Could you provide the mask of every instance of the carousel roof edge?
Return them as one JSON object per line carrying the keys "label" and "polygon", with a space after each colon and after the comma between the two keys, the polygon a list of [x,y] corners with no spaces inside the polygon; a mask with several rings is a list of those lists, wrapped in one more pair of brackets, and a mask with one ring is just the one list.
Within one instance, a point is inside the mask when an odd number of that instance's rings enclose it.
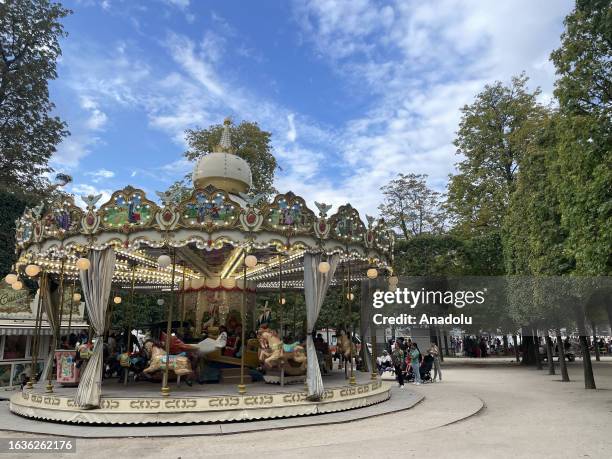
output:
{"label": "carousel roof edge", "polygon": [[102,195],[81,197],[87,206],[85,210],[75,205],[73,197],[67,196],[26,209],[16,223],[17,252],[38,253],[62,250],[77,251],[113,245],[130,249],[146,245],[154,247],[177,246],[192,243],[203,249],[213,249],[225,243],[241,246],[274,245],[281,249],[300,248],[307,251],[341,252],[390,260],[393,251],[394,233],[387,226],[384,220],[367,216],[367,225],[362,221],[357,210],[348,204],[339,207],[333,215],[328,216],[331,205],[315,202],[319,215],[309,209],[304,199],[291,192],[276,195],[270,202],[263,194],[241,193],[240,197],[210,186],[202,189],[195,189],[183,199],[170,193],[157,193],[163,203],[159,205],[148,199],[143,190],[129,186],[113,193],[108,201],[96,207]]}

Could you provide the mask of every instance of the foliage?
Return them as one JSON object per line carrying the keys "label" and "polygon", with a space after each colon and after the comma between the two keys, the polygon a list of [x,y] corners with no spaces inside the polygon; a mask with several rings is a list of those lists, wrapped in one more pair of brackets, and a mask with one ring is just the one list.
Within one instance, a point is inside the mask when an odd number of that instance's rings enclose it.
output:
{"label": "foliage", "polygon": [[412,236],[429,232],[433,233],[442,231],[444,226],[444,219],[441,209],[440,194],[428,187],[426,183],[427,175],[423,174],[400,174],[381,189],[384,196],[384,203],[379,206],[380,213],[385,216],[390,227],[399,228],[406,239]]}
{"label": "foliage", "polygon": [[610,58],[612,54],[612,6],[608,1],[594,0],[578,0],[575,9],[565,20],[566,29],[562,36],[561,47],[552,53],[551,58],[556,67],[559,78],[556,83],[555,95],[559,102],[561,116],[558,128],[557,172],[553,179],[562,217],[561,224],[567,232],[565,251],[576,260],[575,273],[585,275],[608,275],[612,273],[612,181],[612,66]]}
{"label": "foliage", "polygon": [[531,140],[534,127],[545,113],[545,109],[535,100],[540,93],[539,88],[530,93],[527,88],[528,79],[524,74],[513,78],[509,87],[499,82],[486,86],[473,103],[462,108],[463,114],[455,142],[458,154],[464,157],[457,165],[458,173],[449,178],[447,205],[455,222],[455,230],[464,234],[482,234],[501,228],[502,220],[515,185],[518,163]]}
{"label": "foliage", "polygon": [[[230,125],[231,141],[235,154],[247,161],[251,169],[253,182],[253,192],[258,193],[264,193],[269,196],[277,191],[273,188],[274,175],[277,165],[276,160],[272,152],[271,139],[271,133],[261,130],[257,123],[243,120],[239,125]],[[220,142],[223,129],[223,125],[213,125],[205,129],[186,130],[186,139],[190,149],[184,154],[188,160],[194,161],[214,151]]]}
{"label": "foliage", "polygon": [[56,62],[61,54],[59,40],[66,35],[60,20],[72,13],[60,4],[44,0],[14,0],[0,3],[0,152],[0,189],[32,191],[46,184],[43,174],[50,171],[48,161],[67,132],[65,123],[51,114],[55,105],[49,100],[48,81],[57,77]]}
{"label": "foliage", "polygon": [[[119,294],[122,298],[122,303],[118,305],[112,303],[112,311],[111,328],[116,330],[128,327],[135,328],[141,328],[148,325],[158,323],[167,319],[167,309],[171,299],[170,294],[151,294],[135,293],[133,304],[130,300],[129,293],[123,292]],[[177,303],[174,307],[175,317],[179,309],[176,305],[178,305],[180,300],[179,296],[175,294]],[[166,303],[164,305],[160,305],[156,302],[162,297]],[[110,298],[112,298],[119,293],[112,293]]]}
{"label": "foliage", "polygon": [[12,266],[16,259],[15,248],[15,220],[20,217],[27,206],[31,206],[33,203],[31,198],[23,195],[19,195],[0,190],[0,275],[3,277],[10,272]]}

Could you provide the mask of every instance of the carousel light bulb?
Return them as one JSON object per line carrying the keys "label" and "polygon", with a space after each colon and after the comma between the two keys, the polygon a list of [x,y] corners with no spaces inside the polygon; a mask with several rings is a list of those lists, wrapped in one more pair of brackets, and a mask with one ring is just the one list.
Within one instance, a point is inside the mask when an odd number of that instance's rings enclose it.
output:
{"label": "carousel light bulb", "polygon": [[250,268],[254,268],[257,264],[258,260],[257,259],[254,255],[249,255],[245,257],[245,265]]}
{"label": "carousel light bulb", "polygon": [[25,269],[26,274],[31,277],[35,277],[40,272],[40,268],[38,265],[34,264],[29,264],[31,265],[27,265]]}
{"label": "carousel light bulb", "polygon": [[283,297],[281,297],[279,301],[281,305],[284,305],[286,303],[286,299]]}
{"label": "carousel light bulb", "polygon": [[234,278],[226,278],[221,280],[221,284],[224,288],[228,289],[232,289],[236,287],[236,279]]}
{"label": "carousel light bulb", "polygon": [[5,277],[5,282],[11,285],[18,281],[18,276],[15,274],[11,274],[13,273],[9,274]]}
{"label": "carousel light bulb", "polygon": [[165,302],[163,298],[161,298],[157,300],[157,304],[160,306],[163,306]]}
{"label": "carousel light bulb", "polygon": [[318,268],[319,272],[325,274],[329,272],[331,267],[329,263],[325,261],[323,261],[319,263]]}
{"label": "carousel light bulb", "polygon": [[81,299],[81,294],[77,292],[73,294],[73,301],[75,302],[79,302]]}
{"label": "carousel light bulb", "polygon": [[354,299],[354,294],[352,293],[347,293],[347,298],[350,302],[351,301]]}
{"label": "carousel light bulb", "polygon": [[378,274],[378,272],[376,268],[369,268],[366,273],[366,274],[369,279],[373,279],[377,278]]}
{"label": "carousel light bulb", "polygon": [[90,266],[90,262],[89,259],[85,258],[79,258],[76,262],[76,267],[80,270],[85,271],[83,270],[88,270]]}
{"label": "carousel light bulb", "polygon": [[160,268],[166,268],[170,265],[172,261],[169,255],[162,255],[160,256],[159,256],[157,261]]}
{"label": "carousel light bulb", "polygon": [[21,289],[23,286],[22,282],[18,280],[15,281],[15,282],[11,284],[12,288],[15,290],[21,290]]}
{"label": "carousel light bulb", "polygon": [[113,298],[113,302],[116,304],[120,304],[122,302],[122,298],[120,296],[116,296]]}

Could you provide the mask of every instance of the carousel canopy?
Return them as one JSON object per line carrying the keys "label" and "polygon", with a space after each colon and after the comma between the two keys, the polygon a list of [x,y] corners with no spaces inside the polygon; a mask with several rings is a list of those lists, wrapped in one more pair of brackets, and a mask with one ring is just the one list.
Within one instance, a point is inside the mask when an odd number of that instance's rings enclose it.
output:
{"label": "carousel canopy", "polygon": [[113,281],[126,286],[133,279],[139,288],[160,289],[168,287],[172,281],[172,266],[160,267],[158,257],[167,253],[175,262],[174,284],[185,282],[185,288],[200,286],[236,288],[244,285],[244,261],[247,254],[256,257],[256,264],[246,269],[246,278],[259,289],[276,289],[282,281],[284,288],[301,288],[303,284],[302,259],[305,252],[342,253],[343,264],[349,264],[355,278],[364,277],[366,269],[373,267],[385,269],[391,262],[394,239],[383,220],[367,216],[367,225],[350,204],[343,205],[329,216],[331,206],[317,202],[318,213],[308,208],[304,199],[290,192],[276,195],[270,202],[262,194],[246,193],[252,183],[251,172],[247,162],[232,153],[229,124],[226,120],[221,142],[214,152],[197,161],[193,174],[194,190],[185,200],[170,192],[157,192],[161,205],[151,201],[142,190],[129,186],[113,193],[109,201],[97,206],[102,196],[82,196],[86,209],[79,208],[70,196],[27,209],[17,223],[16,241],[19,254],[18,267],[36,263],[49,273],[57,273],[62,269],[68,277],[78,275],[77,259],[86,255],[89,250],[99,250],[112,245],[118,255]]}

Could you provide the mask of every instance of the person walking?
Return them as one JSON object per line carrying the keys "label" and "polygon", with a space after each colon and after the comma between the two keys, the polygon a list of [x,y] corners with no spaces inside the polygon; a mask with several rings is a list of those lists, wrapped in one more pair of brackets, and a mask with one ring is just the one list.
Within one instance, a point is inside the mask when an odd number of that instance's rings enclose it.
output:
{"label": "person walking", "polygon": [[435,342],[431,342],[431,346],[427,352],[433,357],[434,375],[431,382],[435,382],[437,378],[441,383],[442,377],[439,354],[440,356],[440,350]]}
{"label": "person walking", "polygon": [[400,388],[403,389],[404,387],[404,376],[403,372],[405,363],[405,352],[401,349],[400,344],[396,341],[395,346],[391,357],[395,370],[396,377]]}
{"label": "person walking", "polygon": [[411,361],[411,365],[414,376],[414,385],[421,385],[421,380],[419,364],[420,353],[416,344],[414,341],[411,345],[410,353]]}

